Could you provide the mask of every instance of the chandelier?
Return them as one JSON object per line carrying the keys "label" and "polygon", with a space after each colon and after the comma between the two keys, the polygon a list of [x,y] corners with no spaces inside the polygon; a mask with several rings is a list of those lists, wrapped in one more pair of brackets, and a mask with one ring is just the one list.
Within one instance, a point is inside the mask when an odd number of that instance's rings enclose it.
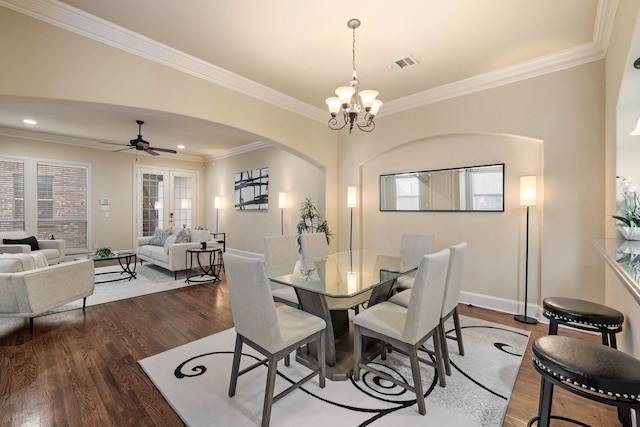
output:
{"label": "chandelier", "polygon": [[[328,122],[328,127],[334,130],[339,130],[349,124],[349,132],[350,134],[355,124],[361,131],[370,132],[375,128],[374,118],[383,102],[376,98],[378,91],[372,90],[359,90],[359,81],[357,75],[355,63],[355,31],[361,24],[360,20],[356,19],[352,19],[348,21],[347,26],[353,30],[352,57],[352,78],[348,86],[338,87],[335,91],[336,97],[331,97],[326,99],[331,117]],[[338,118],[340,110],[342,113],[342,117]]]}

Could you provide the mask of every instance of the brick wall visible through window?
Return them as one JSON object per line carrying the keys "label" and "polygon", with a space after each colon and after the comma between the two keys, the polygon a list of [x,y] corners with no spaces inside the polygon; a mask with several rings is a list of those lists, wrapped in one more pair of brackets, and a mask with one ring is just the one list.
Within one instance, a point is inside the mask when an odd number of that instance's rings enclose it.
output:
{"label": "brick wall visible through window", "polygon": [[[89,166],[81,165],[57,164],[53,162],[37,162],[33,159],[16,160],[8,159],[0,159],[0,231],[22,230],[35,235],[40,239],[46,239],[53,235],[58,239],[64,239],[66,248],[72,250],[88,249],[88,194]],[[28,171],[35,171],[31,177]]]}

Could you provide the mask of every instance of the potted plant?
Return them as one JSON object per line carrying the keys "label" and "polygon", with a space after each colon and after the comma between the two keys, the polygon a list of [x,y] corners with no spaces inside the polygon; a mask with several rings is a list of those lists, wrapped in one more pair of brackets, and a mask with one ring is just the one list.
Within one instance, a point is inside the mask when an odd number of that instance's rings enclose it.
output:
{"label": "potted plant", "polygon": [[638,187],[633,184],[631,180],[621,176],[615,177],[621,182],[623,199],[619,214],[611,215],[622,224],[619,228],[624,238],[628,240],[640,240],[640,201],[638,197]]}
{"label": "potted plant", "polygon": [[300,220],[297,225],[297,240],[299,248],[300,246],[302,233],[323,233],[326,235],[327,243],[328,245],[333,235],[329,228],[326,220],[322,221],[321,220],[318,210],[313,201],[309,198],[305,198],[305,201],[302,202],[300,206]]}

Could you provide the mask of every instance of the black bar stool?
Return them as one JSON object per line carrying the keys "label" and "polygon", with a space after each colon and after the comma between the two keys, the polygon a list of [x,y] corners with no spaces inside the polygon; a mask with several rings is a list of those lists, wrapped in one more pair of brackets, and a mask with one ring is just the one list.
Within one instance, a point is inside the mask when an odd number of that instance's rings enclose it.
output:
{"label": "black bar stool", "polygon": [[624,427],[631,427],[632,409],[640,410],[640,361],[627,353],[583,339],[563,336],[550,335],[537,338],[532,344],[533,364],[541,376],[541,383],[538,416],[529,420],[528,427],[537,421],[539,427],[548,427],[550,418],[567,421],[584,426],[582,422],[559,416],[551,416],[551,411],[554,385],[590,400],[618,407],[618,418]]}
{"label": "black bar stool", "polygon": [[578,299],[558,297],[551,297],[543,300],[543,315],[550,319],[549,330],[549,335],[557,335],[558,325],[561,324],[574,328],[588,331],[599,332],[602,337],[602,343],[613,348],[617,348],[616,338],[616,334],[622,331],[622,325],[624,321],[624,315],[619,311],[603,305]]}

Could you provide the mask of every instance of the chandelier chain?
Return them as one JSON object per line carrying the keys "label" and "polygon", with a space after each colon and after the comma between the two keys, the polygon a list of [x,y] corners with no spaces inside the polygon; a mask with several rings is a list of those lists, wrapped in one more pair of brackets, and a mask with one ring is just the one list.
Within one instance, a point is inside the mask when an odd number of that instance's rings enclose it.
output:
{"label": "chandelier chain", "polygon": [[352,61],[353,75],[355,76],[357,75],[355,58],[356,50],[356,34],[355,36],[356,30],[357,29],[353,28],[352,48]]}

